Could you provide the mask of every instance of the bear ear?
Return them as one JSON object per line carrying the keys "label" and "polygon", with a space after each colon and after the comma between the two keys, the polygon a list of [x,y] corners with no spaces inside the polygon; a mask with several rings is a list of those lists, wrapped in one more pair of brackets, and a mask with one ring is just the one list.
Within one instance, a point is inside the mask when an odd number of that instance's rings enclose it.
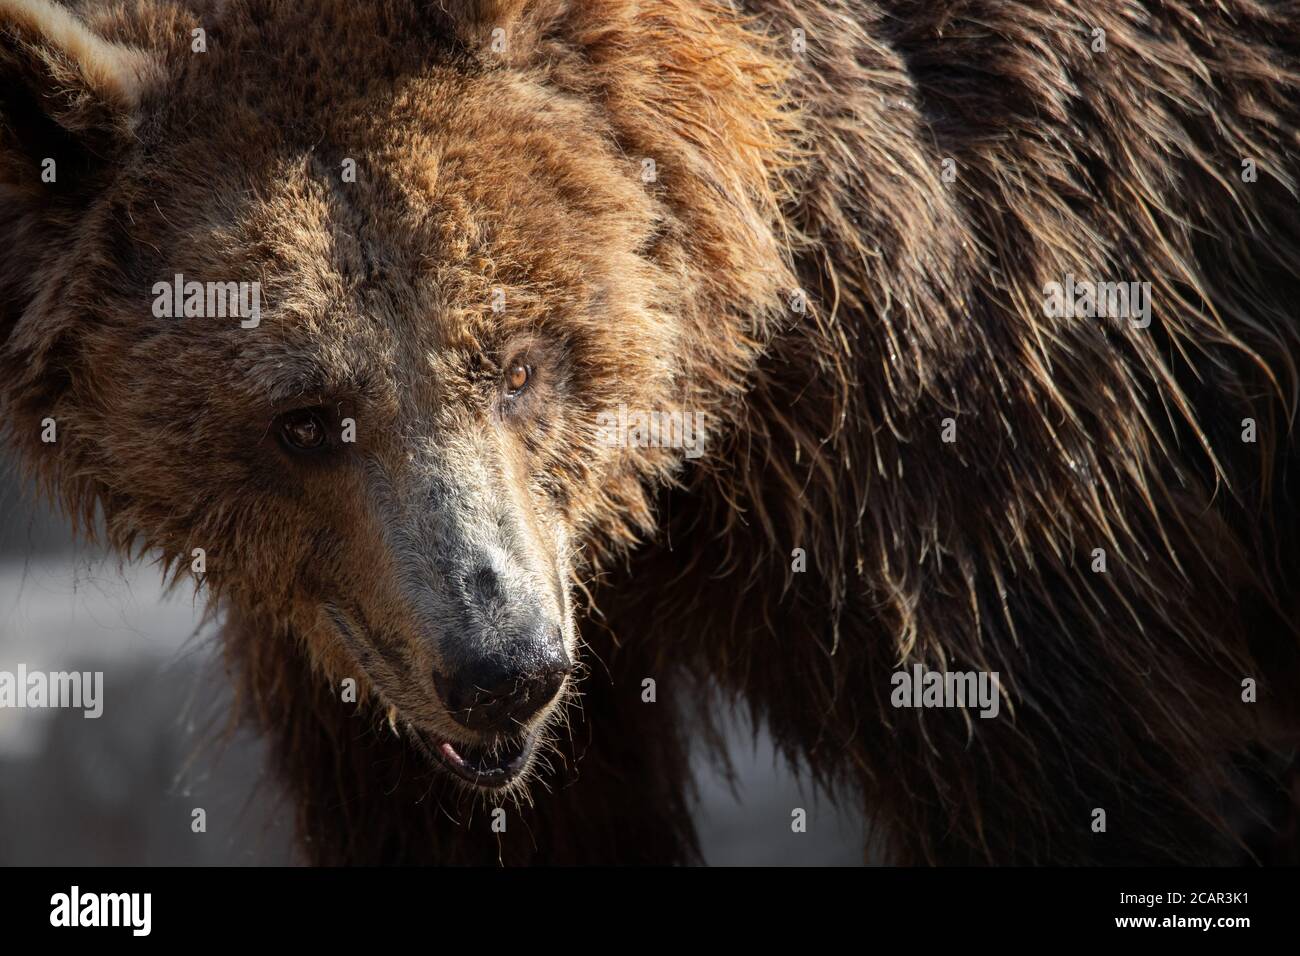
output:
{"label": "bear ear", "polygon": [[130,139],[144,91],[159,72],[153,58],[142,51],[103,39],[65,8],[47,0],[0,0],[0,183],[25,192],[53,188],[61,191],[88,178],[83,174],[116,157]]}

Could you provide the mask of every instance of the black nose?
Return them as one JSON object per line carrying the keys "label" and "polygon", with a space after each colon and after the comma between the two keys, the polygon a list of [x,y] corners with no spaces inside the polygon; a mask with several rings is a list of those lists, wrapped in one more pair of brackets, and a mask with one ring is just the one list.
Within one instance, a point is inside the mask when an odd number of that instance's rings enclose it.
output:
{"label": "black nose", "polygon": [[573,666],[558,635],[540,644],[532,643],[514,657],[487,656],[464,662],[447,674],[434,671],[433,678],[435,687],[451,717],[463,726],[479,732],[514,733],[555,697]]}

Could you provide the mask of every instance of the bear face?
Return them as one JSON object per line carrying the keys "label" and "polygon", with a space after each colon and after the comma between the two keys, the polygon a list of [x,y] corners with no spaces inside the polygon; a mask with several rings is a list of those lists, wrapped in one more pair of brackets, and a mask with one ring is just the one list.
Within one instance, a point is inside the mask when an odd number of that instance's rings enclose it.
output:
{"label": "bear face", "polygon": [[[258,124],[256,138],[194,164],[198,144],[185,137],[148,164],[147,176],[183,181],[154,212],[132,217],[160,249],[133,265],[137,275],[262,283],[258,323],[149,316],[139,296],[114,308],[156,327],[122,333],[148,343],[110,386],[129,395],[135,441],[183,465],[176,492],[147,502],[155,514],[191,514],[180,533],[217,563],[246,540],[274,533],[281,569],[250,567],[236,557],[222,583],[244,602],[282,606],[334,682],[358,674],[398,724],[468,779],[506,783],[523,770],[538,728],[555,708],[578,653],[569,592],[573,558],[599,520],[600,487],[636,464],[599,440],[592,423],[606,405],[660,408],[672,403],[673,325],[651,299],[657,276],[637,250],[654,223],[654,209],[617,157],[580,122],[535,133],[534,109],[465,110],[466,102],[527,102],[529,92],[445,70],[367,93],[334,114]],[[232,498],[248,499],[225,526],[209,531],[205,511]],[[481,773],[470,770],[470,747],[495,741],[505,735],[501,760],[480,759]],[[280,132],[304,124],[314,129],[312,142]],[[344,178],[348,161],[358,164],[362,188]],[[195,364],[192,356],[216,354],[229,362]],[[194,434],[205,435],[203,457],[192,455]],[[238,128],[230,113],[208,121]],[[156,392],[181,383],[184,397]],[[258,154],[255,166],[235,157]]]}
{"label": "bear face", "polygon": [[[518,71],[483,70],[428,41],[366,23],[358,28],[373,50],[327,43],[339,25],[325,21],[277,24],[225,42],[268,45],[253,67],[180,49],[150,57],[107,43],[99,53],[128,95],[112,100],[84,68],[78,79],[104,112],[98,128],[110,147],[97,153],[39,122],[12,177],[45,217],[67,216],[78,253],[58,281],[79,289],[37,322],[29,302],[14,335],[17,348],[41,355],[55,326],[76,338],[77,383],[54,394],[23,390],[30,411],[62,422],[61,473],[102,504],[115,541],[159,551],[176,576],[201,567],[201,583],[230,606],[261,610],[302,643],[315,668],[336,688],[349,679],[429,759],[475,787],[506,787],[524,778],[571,685],[579,657],[571,591],[588,555],[646,522],[641,486],[669,468],[672,452],[608,442],[597,422],[610,409],[676,409],[681,401],[682,341],[672,276],[651,251],[668,214],[652,196],[596,111]],[[60,145],[78,176],[58,199],[39,195],[33,158]],[[311,58],[334,81],[325,89],[279,89],[276,70]],[[68,53],[35,22],[23,42]]]}

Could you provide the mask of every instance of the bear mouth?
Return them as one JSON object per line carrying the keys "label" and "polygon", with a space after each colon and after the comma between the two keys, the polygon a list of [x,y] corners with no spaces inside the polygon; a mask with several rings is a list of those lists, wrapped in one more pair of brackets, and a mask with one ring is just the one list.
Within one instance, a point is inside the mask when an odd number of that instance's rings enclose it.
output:
{"label": "bear mouth", "polygon": [[524,775],[536,749],[538,736],[534,731],[517,738],[501,738],[486,744],[473,745],[453,742],[433,735],[417,728],[412,728],[414,740],[432,764],[460,780],[485,790],[498,790],[507,786]]}

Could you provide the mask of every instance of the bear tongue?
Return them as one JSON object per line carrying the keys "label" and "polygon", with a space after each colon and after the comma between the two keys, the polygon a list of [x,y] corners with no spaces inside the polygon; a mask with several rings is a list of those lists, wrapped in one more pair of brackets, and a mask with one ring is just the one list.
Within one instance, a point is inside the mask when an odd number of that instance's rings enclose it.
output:
{"label": "bear tongue", "polygon": [[453,746],[450,742],[444,741],[439,746],[439,751],[444,758],[457,766],[466,767],[466,763],[464,759]]}
{"label": "bear tongue", "polygon": [[527,748],[527,740],[499,748],[475,748],[462,746],[461,750],[448,741],[442,741],[437,748],[441,756],[455,766],[475,775],[490,775],[504,772],[522,756]]}

